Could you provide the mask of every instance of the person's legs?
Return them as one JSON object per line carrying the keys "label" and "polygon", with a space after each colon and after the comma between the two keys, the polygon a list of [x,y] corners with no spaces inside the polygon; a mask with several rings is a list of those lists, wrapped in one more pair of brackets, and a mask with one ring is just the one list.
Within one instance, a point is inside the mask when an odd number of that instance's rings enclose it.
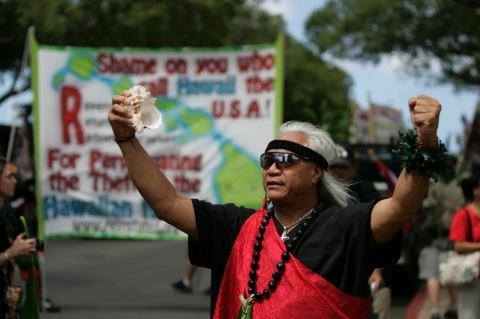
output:
{"label": "person's legs", "polygon": [[[430,257],[432,265],[429,267],[435,267],[436,272],[434,277],[439,279],[439,260],[440,252],[447,250],[450,244],[447,237],[442,237],[434,240],[432,243],[431,247],[436,249],[436,251],[430,253]],[[458,319],[457,308],[457,296],[456,291],[454,286],[449,286],[448,289],[449,299],[450,303],[444,314],[444,319]],[[433,284],[436,288],[438,292],[437,295],[437,308],[439,312],[438,302],[440,287],[439,280],[437,280],[437,283]],[[435,263],[435,266],[432,264]]]}
{"label": "person's legs", "polygon": [[376,292],[374,296],[372,305],[373,311],[378,317],[378,319],[390,319],[391,297],[391,289],[388,287],[382,287]]}
{"label": "person's legs", "polygon": [[478,282],[472,287],[457,287],[458,299],[458,319],[476,319],[480,318],[480,281],[476,281]]}
{"label": "person's legs", "polygon": [[189,261],[188,259],[187,261],[187,268],[186,273],[184,279],[184,280],[188,282],[188,284],[191,284],[194,275],[196,270],[196,266],[192,265]]}
{"label": "person's legs", "polygon": [[448,289],[449,299],[450,303],[445,313],[444,314],[444,318],[447,319],[457,319],[458,317],[458,312],[457,308],[458,300],[456,288],[454,285],[452,285],[448,287]]}
{"label": "person's legs", "polygon": [[439,280],[436,278],[430,278],[428,279],[427,280],[427,292],[429,299],[431,308],[439,308],[439,303],[440,285]]}
{"label": "person's legs", "polygon": [[435,247],[424,247],[420,252],[419,259],[419,278],[426,280],[427,292],[430,304],[431,309],[430,310],[431,318],[440,318],[441,314],[439,306],[439,302],[440,284],[438,279],[439,277],[439,250]]}
{"label": "person's legs", "polygon": [[179,291],[184,292],[190,293],[193,291],[192,286],[192,281],[196,270],[196,266],[192,265],[187,258],[187,263],[186,272],[183,278],[176,282],[172,283],[172,287]]}
{"label": "person's legs", "polygon": [[458,298],[456,288],[454,285],[452,285],[448,287],[449,296],[450,300],[450,304],[453,305],[457,305],[458,303]]}
{"label": "person's legs", "polygon": [[427,280],[427,294],[429,298],[431,310],[430,311],[432,318],[440,318],[439,298],[440,290],[440,284],[438,279],[436,278],[430,278],[428,279]]}

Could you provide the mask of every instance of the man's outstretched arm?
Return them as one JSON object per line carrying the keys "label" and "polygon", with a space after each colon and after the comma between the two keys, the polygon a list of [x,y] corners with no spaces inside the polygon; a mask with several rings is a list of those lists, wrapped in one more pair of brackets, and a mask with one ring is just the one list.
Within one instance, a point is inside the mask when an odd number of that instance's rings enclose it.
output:
{"label": "man's outstretched arm", "polygon": [[135,137],[128,139],[136,132],[131,126],[133,122],[131,115],[124,107],[130,104],[131,95],[130,91],[126,91],[119,95],[115,95],[112,99],[112,104],[108,114],[108,118],[116,140],[122,152],[128,171],[133,182],[139,192],[153,210],[158,218],[186,233],[193,238],[198,239],[196,224],[193,206],[191,200],[178,194],[173,186],[153,161],[139,142]]}

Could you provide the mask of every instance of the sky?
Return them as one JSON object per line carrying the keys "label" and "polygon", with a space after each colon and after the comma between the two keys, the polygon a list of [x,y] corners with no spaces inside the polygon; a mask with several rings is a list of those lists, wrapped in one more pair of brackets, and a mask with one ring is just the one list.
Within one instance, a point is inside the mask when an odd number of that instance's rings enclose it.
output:
{"label": "sky", "polygon": [[[394,57],[382,59],[380,65],[367,64],[354,61],[334,61],[336,65],[343,69],[353,78],[354,84],[352,92],[352,96],[363,109],[367,109],[370,101],[374,103],[392,107],[401,111],[407,128],[412,127],[409,115],[407,102],[409,98],[422,94],[429,96],[438,100],[442,105],[438,135],[443,142],[447,141],[449,135],[454,136],[458,134],[463,134],[463,125],[461,119],[462,114],[471,122],[475,107],[480,95],[476,92],[467,92],[455,93],[453,85],[430,86],[425,79],[413,78],[402,71],[401,59]],[[282,15],[286,23],[286,31],[299,41],[306,42],[304,31],[304,23],[311,13],[323,6],[326,0],[265,0],[260,6],[272,13]],[[456,153],[460,151],[460,147],[453,137],[448,145],[450,153]]]}

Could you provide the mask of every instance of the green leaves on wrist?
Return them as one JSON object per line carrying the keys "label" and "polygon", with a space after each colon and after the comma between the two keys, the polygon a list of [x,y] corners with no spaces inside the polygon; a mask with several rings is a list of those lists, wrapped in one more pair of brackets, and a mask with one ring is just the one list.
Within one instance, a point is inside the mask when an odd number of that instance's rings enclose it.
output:
{"label": "green leaves on wrist", "polygon": [[415,130],[410,130],[405,133],[400,133],[399,146],[397,150],[393,150],[393,152],[399,155],[401,160],[401,167],[406,169],[407,173],[416,170],[423,176],[432,178],[437,182],[440,180],[446,181],[454,177],[454,170],[450,161],[450,156],[444,143],[439,142],[439,148],[436,150],[418,149],[416,146],[416,140],[417,134]]}

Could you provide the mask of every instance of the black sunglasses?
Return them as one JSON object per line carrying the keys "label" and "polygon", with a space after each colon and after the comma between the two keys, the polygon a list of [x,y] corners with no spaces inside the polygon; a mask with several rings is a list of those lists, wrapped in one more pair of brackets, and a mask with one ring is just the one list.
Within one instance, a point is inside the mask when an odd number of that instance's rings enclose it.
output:
{"label": "black sunglasses", "polygon": [[309,158],[302,155],[293,153],[277,152],[268,152],[270,153],[265,153],[260,156],[260,166],[264,169],[268,169],[274,162],[277,168],[286,168],[291,167],[298,164],[302,160],[309,160]]}

